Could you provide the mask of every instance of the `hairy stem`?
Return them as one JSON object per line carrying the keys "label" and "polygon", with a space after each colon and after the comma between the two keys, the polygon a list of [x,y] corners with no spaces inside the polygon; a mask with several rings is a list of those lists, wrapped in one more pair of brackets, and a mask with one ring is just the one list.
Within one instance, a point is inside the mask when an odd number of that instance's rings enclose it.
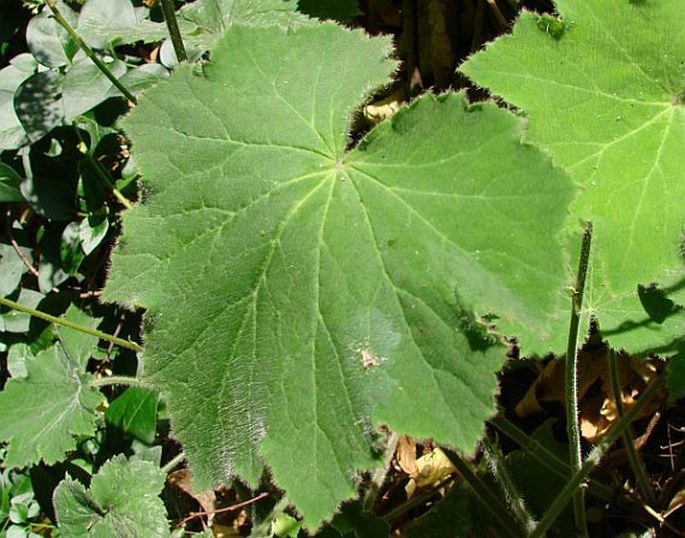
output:
{"label": "hairy stem", "polygon": [[108,68],[93,51],[80,37],[63,16],[56,5],[56,0],[45,0],[46,4],[52,12],[55,19],[69,34],[76,43],[98,68],[127,99],[133,104],[137,104],[137,99],[111,72]]}
{"label": "hairy stem", "polygon": [[133,205],[116,187],[100,162],[87,152],[86,157],[88,165],[98,178],[111,190],[113,194],[126,209],[131,209]]}
{"label": "hairy stem", "polygon": [[174,9],[173,0],[161,0],[162,9],[167,26],[174,49],[177,58],[179,62],[187,62],[187,55],[177,21]]}
{"label": "hairy stem", "polygon": [[564,488],[549,507],[530,538],[540,538],[544,536],[576,491],[580,487],[608,450],[622,435],[653,397],[664,385],[666,381],[666,376],[662,374],[650,383],[635,404],[614,426],[599,442],[587,457],[580,470],[571,477]]}
{"label": "hairy stem", "polygon": [[84,148],[80,150],[85,157],[87,165],[106,187],[111,190],[113,194],[126,209],[131,209],[133,206],[132,202],[125,197],[116,187],[110,176],[102,163],[98,160],[85,148],[85,144],[75,121],[74,124],[74,130],[81,143],[79,146]]}
{"label": "hairy stem", "polygon": [[0,304],[4,305],[15,310],[25,313],[44,320],[53,323],[87,334],[91,335],[136,352],[140,352],[144,349],[136,343],[113,336],[98,330],[92,329],[40,311],[15,302],[0,296]]}
{"label": "hairy stem", "polygon": [[[566,354],[566,377],[565,381],[566,393],[566,410],[567,430],[569,443],[570,465],[571,473],[577,473],[582,465],[582,458],[578,411],[577,372],[578,350],[578,335],[582,305],[592,240],[592,222],[587,222],[583,235],[576,285],[573,291],[572,305]],[[581,536],[587,536],[587,524],[585,511],[584,486],[580,486],[574,493],[573,498],[574,519],[576,530]]]}
{"label": "hairy stem", "polygon": [[520,494],[516,485],[508,470],[501,452],[499,448],[487,437],[483,441],[483,453],[491,472],[499,484],[510,511],[517,523],[519,528],[525,531],[525,536],[531,533],[536,524],[535,519],[526,506],[523,498]]}
{"label": "hairy stem", "polygon": [[179,464],[186,459],[186,454],[182,451],[163,466],[161,467],[162,473],[167,474],[173,470]]}
{"label": "hairy stem", "polygon": [[[569,463],[548,450],[546,446],[528,435],[512,423],[503,417],[497,416],[490,420],[491,424],[519,445],[526,453],[551,472],[563,479],[568,479],[571,474]],[[596,497],[606,502],[613,502],[616,497],[615,489],[595,480],[589,480],[588,491]]]}
{"label": "hairy stem", "polygon": [[105,377],[90,379],[89,386],[98,387],[114,385],[137,386],[147,388],[154,388],[150,383],[139,378],[126,376],[107,376]]}
{"label": "hairy stem", "polygon": [[290,503],[286,497],[282,497],[277,503],[267,517],[256,527],[252,531],[250,535],[251,538],[261,538],[266,536],[270,536],[269,530],[274,520],[276,520],[288,507]]}
{"label": "hairy stem", "polygon": [[485,509],[504,536],[519,536],[521,529],[519,529],[514,519],[510,514],[508,509],[500,499],[472,470],[469,464],[467,463],[457,454],[450,452],[449,456],[450,460],[461,476],[470,486],[481,507]]}
{"label": "hairy stem", "polygon": [[[628,427],[623,434],[622,438],[631,468],[635,476],[641,491],[644,501],[649,505],[653,507],[657,507],[657,500],[648,478],[646,470],[632,440],[634,436],[632,433],[632,428]],[[615,351],[612,349],[608,349],[608,360],[610,379],[614,396],[618,418],[623,417],[625,413],[623,403]]]}

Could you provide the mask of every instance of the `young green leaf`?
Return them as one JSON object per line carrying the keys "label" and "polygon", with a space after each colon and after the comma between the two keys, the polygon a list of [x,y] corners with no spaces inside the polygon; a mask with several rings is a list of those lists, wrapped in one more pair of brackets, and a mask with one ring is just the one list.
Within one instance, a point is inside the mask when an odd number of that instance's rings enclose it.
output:
{"label": "young green leaf", "polygon": [[[6,458],[3,465],[20,467],[41,461],[50,464],[63,459],[65,452],[76,448],[76,436],[93,434],[95,430],[96,408],[103,400],[98,390],[88,386],[89,374],[85,374],[85,367],[99,339],[60,326],[56,331],[61,340],[35,356],[26,356],[23,362],[23,376],[9,379],[0,395],[0,439],[9,442]],[[72,305],[64,317],[71,321],[93,327],[98,324],[96,320],[79,311]]]}
{"label": "young green leaf", "polygon": [[497,313],[506,329],[544,338],[563,285],[563,259],[557,238],[573,188],[569,180],[534,148],[520,144],[520,121],[491,105],[468,107],[462,95],[423,98],[371,133],[356,150],[346,151],[351,112],[373,88],[385,83],[397,64],[387,59],[389,40],[326,24],[295,29],[230,27],[200,78],[187,65],[146,94],[123,125],[132,139],[149,197],[125,216],[125,232],[114,258],[105,298],[148,308],[145,375],[165,393],[176,435],[183,443],[199,490],[238,475],[256,486],[265,463],[311,529],[330,516],[341,501],[355,495],[354,473],[380,464],[372,427],[380,423],[418,437],[432,437],[466,451],[474,450],[484,420],[494,412],[495,372],[501,364],[502,349],[483,340],[470,323],[472,307],[479,314]]}
{"label": "young green leaf", "polygon": [[100,393],[87,385],[87,376],[65,351],[60,343],[25,361],[27,376],[17,379],[10,379],[0,394],[0,439],[9,441],[5,465],[21,467],[43,461],[50,464],[63,459],[65,452],[76,448],[76,435],[92,435],[95,430],[95,410],[102,400]]}
{"label": "young green leaf", "polygon": [[[684,277],[681,247],[683,224],[682,201],[685,197],[683,148],[685,144],[685,55],[685,37],[681,25],[682,3],[677,0],[654,2],[557,0],[556,5],[563,21],[552,28],[549,20],[528,12],[522,13],[511,35],[497,40],[481,53],[474,55],[460,69],[493,93],[522,109],[530,118],[527,139],[551,151],[555,159],[584,188],[573,207],[577,217],[594,222],[594,283],[586,295],[590,310],[596,314],[603,332],[613,333],[612,342],[617,347],[638,343],[642,349],[662,345],[680,330],[667,321],[664,326],[649,317],[638,301],[637,284],[679,285]],[[622,331],[628,324],[641,330]],[[611,311],[620,311],[614,320]]]}
{"label": "young green leaf", "polygon": [[156,538],[169,536],[169,531],[164,504],[159,497],[166,477],[160,469],[145,461],[128,461],[124,456],[119,455],[106,462],[92,479],[90,488],[86,489],[81,483],[68,476],[56,487],[54,495],[54,504],[61,535],[77,538],[107,538],[113,536],[141,536]]}

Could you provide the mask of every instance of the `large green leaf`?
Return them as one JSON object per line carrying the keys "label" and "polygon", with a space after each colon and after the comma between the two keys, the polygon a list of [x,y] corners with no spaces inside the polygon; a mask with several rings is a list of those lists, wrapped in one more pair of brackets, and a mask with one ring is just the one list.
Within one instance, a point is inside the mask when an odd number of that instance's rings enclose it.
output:
{"label": "large green leaf", "polygon": [[148,194],[144,203],[125,214],[125,233],[114,256],[105,298],[148,308],[144,374],[166,395],[176,436],[183,442],[199,490],[237,475],[256,486],[264,463],[312,528],[329,516],[343,499],[355,496],[354,473],[379,464],[373,430],[380,423],[418,437],[432,437],[466,451],[473,450],[485,419],[494,412],[495,376],[504,350],[477,335],[470,308],[479,314],[496,313],[503,328],[543,340],[562,296],[564,265],[557,236],[573,186],[540,152],[520,143],[520,121],[492,105],[469,107],[461,94],[422,98],[373,131],[355,150],[347,151],[347,132],[353,110],[374,87],[385,83],[397,64],[387,59],[390,41],[324,24],[296,29],[230,27],[200,77],[187,65],[145,95],[124,125],[133,143]]}
{"label": "large green leaf", "polygon": [[516,23],[513,34],[500,39],[466,62],[460,70],[522,110],[530,117],[527,139],[551,151],[556,162],[564,167],[584,189],[573,208],[578,217],[594,221],[593,284],[588,294],[589,309],[597,315],[602,329],[611,334],[614,345],[644,348],[663,345],[676,335],[681,335],[685,324],[678,310],[669,323],[651,317],[640,302],[636,285],[657,282],[678,287],[683,281],[683,239],[685,187],[683,149],[685,145],[685,34],[682,23],[682,2],[675,0],[649,2],[622,0],[557,0],[557,7],[563,21],[524,12]]}
{"label": "large green leaf", "polygon": [[[62,340],[33,357],[26,357],[24,363],[26,375],[18,378],[10,378],[0,396],[0,440],[9,441],[6,459],[3,465],[21,467],[41,461],[50,464],[63,459],[65,452],[76,448],[77,435],[92,435],[95,431],[96,409],[103,399],[98,390],[88,385],[89,374],[85,373],[86,364],[97,342],[97,338],[61,328],[58,333]],[[73,307],[64,316],[71,321],[92,326],[98,323]]]}
{"label": "large green leaf", "polygon": [[161,470],[150,463],[143,461],[127,461],[124,456],[119,455],[106,462],[92,480],[90,488],[86,489],[82,484],[68,476],[56,487],[54,494],[54,506],[62,535],[77,538],[143,537],[158,538],[169,536],[168,524],[166,520],[166,510],[159,495],[164,484],[165,476]]}

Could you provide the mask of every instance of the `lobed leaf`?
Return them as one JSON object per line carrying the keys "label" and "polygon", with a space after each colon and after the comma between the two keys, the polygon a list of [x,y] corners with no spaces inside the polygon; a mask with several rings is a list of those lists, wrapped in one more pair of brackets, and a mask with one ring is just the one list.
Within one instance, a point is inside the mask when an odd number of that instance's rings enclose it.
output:
{"label": "lobed leaf", "polygon": [[[666,324],[651,318],[639,302],[637,284],[657,283],[679,289],[683,282],[682,238],[685,161],[681,158],[685,140],[685,33],[680,22],[682,6],[678,0],[666,0],[661,2],[557,0],[556,4],[563,21],[524,12],[516,23],[513,34],[494,41],[484,52],[474,55],[460,69],[495,94],[522,109],[530,117],[527,139],[551,151],[555,159],[584,189],[572,207],[577,218],[594,222],[593,284],[586,295],[590,311],[597,316],[604,332],[612,333],[615,347],[639,345],[641,349],[660,346],[682,334],[683,321],[678,314]],[[616,323],[627,323],[636,330],[627,333]]]}
{"label": "lobed leaf", "polygon": [[169,536],[169,532],[165,507],[159,496],[165,481],[165,475],[160,469],[145,461],[127,461],[123,455],[118,455],[107,461],[93,478],[89,489],[68,476],[56,487],[54,494],[54,502],[60,533],[75,538],[108,538],[112,536],[141,536],[156,538]]}
{"label": "lobed leaf", "polygon": [[[90,374],[84,373],[87,361],[97,343],[97,338],[61,328],[57,331],[63,340],[34,356],[25,357],[22,369],[26,375],[9,379],[0,395],[0,440],[9,442],[4,465],[21,467],[42,461],[49,465],[63,459],[65,452],[76,449],[76,437],[95,433],[96,409],[104,399],[98,390],[87,385]],[[65,316],[72,321],[92,325],[98,323],[72,306]]]}
{"label": "lobed leaf", "polygon": [[148,192],[145,202],[125,214],[125,232],[113,257],[105,299],[148,308],[144,375],[166,395],[176,437],[185,445],[198,491],[239,476],[256,487],[265,464],[312,529],[331,515],[341,501],[355,496],[355,473],[381,464],[374,427],[380,423],[417,437],[431,437],[466,451],[473,451],[485,420],[494,412],[495,378],[504,350],[485,339],[472,322],[472,313],[496,313],[507,328],[543,338],[560,301],[564,262],[557,237],[573,187],[535,148],[520,144],[520,121],[491,105],[468,107],[462,94],[423,98],[375,130],[356,148],[348,152],[347,132],[353,110],[373,88],[385,83],[397,64],[387,59],[389,40],[324,24],[294,29],[231,27],[217,46],[201,77],[182,65],[169,80],[148,91],[125,122]]}

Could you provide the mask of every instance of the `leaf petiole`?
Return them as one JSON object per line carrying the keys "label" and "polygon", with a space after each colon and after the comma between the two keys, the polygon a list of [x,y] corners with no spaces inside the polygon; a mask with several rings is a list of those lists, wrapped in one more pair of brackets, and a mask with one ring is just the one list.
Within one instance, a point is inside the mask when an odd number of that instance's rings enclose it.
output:
{"label": "leaf petiole", "polygon": [[103,332],[80,325],[26,306],[3,297],[0,297],[0,304],[16,310],[44,320],[53,323],[87,334],[91,335],[136,352],[140,352],[144,349],[134,342],[116,337]]}
{"label": "leaf petiole", "polygon": [[589,475],[599,463],[606,452],[622,435],[641,412],[654,395],[666,384],[666,375],[662,374],[649,384],[635,404],[598,443],[588,456],[578,472],[571,477],[564,488],[548,508],[535,530],[531,535],[531,538],[539,538],[545,536],[547,532],[578,488],[580,488]]}
{"label": "leaf petiole", "polygon": [[46,4],[52,12],[55,19],[69,34],[76,43],[98,68],[127,99],[133,104],[137,104],[137,99],[111,72],[108,68],[93,51],[80,37],[69,23],[63,16],[56,5],[56,0],[45,0]]}
{"label": "leaf petiole", "polygon": [[[583,233],[581,250],[576,283],[572,296],[572,306],[569,327],[566,356],[566,413],[571,473],[577,473],[582,465],[582,460],[578,410],[577,374],[578,350],[578,336],[583,297],[585,286],[592,240],[592,222],[587,222]],[[584,486],[577,488],[573,496],[574,519],[577,532],[582,536],[587,536],[587,524],[585,512]]]}
{"label": "leaf petiole", "polygon": [[187,62],[187,55],[177,22],[174,9],[173,0],[161,0],[161,4],[164,15],[176,56],[179,62]]}

